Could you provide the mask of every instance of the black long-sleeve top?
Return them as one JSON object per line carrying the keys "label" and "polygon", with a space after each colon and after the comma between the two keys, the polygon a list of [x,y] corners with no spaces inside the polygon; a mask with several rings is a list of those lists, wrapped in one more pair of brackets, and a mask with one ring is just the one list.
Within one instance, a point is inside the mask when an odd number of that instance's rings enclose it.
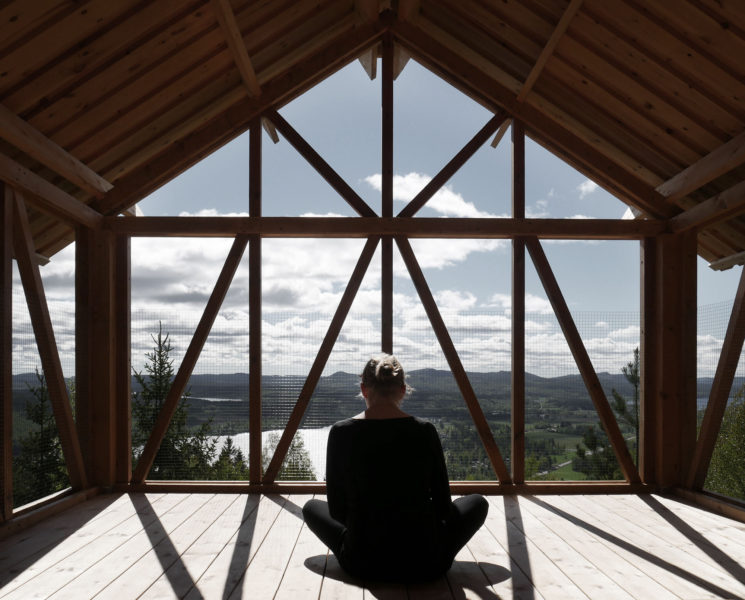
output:
{"label": "black long-sleeve top", "polygon": [[336,423],[331,429],[328,441],[326,478],[329,509],[332,517],[347,527],[339,560],[346,570],[358,576],[391,580],[405,580],[426,579],[439,575],[448,567],[445,548],[446,524],[451,508],[448,474],[439,437],[432,423],[413,417],[377,420],[349,419]]}

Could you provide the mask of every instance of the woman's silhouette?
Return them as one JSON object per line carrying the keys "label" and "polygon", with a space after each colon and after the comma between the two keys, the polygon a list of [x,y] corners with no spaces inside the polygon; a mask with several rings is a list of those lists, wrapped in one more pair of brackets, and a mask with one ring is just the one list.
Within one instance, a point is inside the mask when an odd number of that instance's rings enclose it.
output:
{"label": "woman's silhouette", "polygon": [[433,424],[404,413],[399,406],[408,390],[403,369],[395,356],[381,355],[368,361],[361,376],[361,392],[366,404],[366,410],[352,418],[338,422],[331,428],[328,439],[326,476],[328,503],[315,499],[308,501],[303,509],[306,524],[336,555],[342,567],[352,575],[369,580],[411,582],[436,578],[447,571],[457,553],[485,521],[489,503],[481,496],[474,494],[451,501],[447,470],[439,437]]}

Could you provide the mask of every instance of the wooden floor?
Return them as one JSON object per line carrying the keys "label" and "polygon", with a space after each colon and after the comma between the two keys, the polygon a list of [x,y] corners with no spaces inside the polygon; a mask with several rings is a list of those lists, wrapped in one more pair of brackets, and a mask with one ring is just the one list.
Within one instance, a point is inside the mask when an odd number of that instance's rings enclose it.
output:
{"label": "wooden floor", "polygon": [[0,543],[0,598],[60,598],[244,598],[248,599],[363,598],[439,598],[654,599],[745,598],[745,525],[661,496],[583,496],[491,497],[488,521],[457,558],[447,577],[424,586],[384,586],[351,580],[302,523],[300,508],[309,496],[259,496],[220,494],[139,494],[100,496]]}

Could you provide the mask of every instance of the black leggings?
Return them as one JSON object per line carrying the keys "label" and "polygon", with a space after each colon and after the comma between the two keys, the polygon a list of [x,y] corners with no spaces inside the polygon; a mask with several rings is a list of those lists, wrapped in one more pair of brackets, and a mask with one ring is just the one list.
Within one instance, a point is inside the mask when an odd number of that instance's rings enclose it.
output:
{"label": "black leggings", "polygon": [[[484,497],[477,493],[455,499],[451,506],[451,513],[448,522],[447,549],[448,567],[457,554],[484,523],[488,512],[488,503]],[[331,517],[327,502],[316,499],[310,499],[304,506],[302,510],[305,522],[312,532],[338,557],[341,549],[346,527],[341,523]]]}

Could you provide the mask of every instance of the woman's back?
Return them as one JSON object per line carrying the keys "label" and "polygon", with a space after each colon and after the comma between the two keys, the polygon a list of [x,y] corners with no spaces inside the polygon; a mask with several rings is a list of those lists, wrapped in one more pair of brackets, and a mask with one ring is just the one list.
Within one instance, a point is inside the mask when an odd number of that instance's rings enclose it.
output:
{"label": "woman's back", "polygon": [[410,580],[415,572],[423,579],[440,568],[443,555],[445,524],[451,503],[447,473],[439,439],[432,424],[413,417],[393,419],[350,419],[337,423],[330,432],[326,475],[329,507],[332,517],[345,524],[348,530],[340,559],[349,571],[388,573],[395,580],[401,570]]}

